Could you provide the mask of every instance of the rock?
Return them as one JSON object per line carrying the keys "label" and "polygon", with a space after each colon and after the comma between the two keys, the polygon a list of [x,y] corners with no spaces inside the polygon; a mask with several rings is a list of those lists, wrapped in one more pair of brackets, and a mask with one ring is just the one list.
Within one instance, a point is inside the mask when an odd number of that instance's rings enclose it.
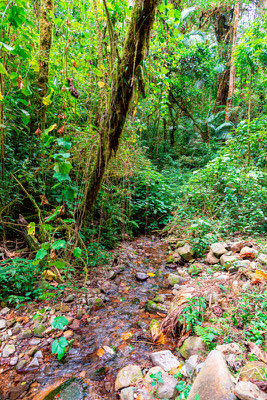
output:
{"label": "rock", "polygon": [[14,354],[16,349],[15,350],[15,345],[10,345],[6,344],[2,352],[2,356],[3,358],[7,358],[11,355]]}
{"label": "rock", "polygon": [[13,334],[15,334],[15,335],[19,333],[21,329],[21,327],[22,327],[20,323],[17,322],[14,326],[13,329]]}
{"label": "rock", "polygon": [[112,270],[113,271],[109,271],[107,277],[107,279],[112,280],[114,280],[117,276],[117,275],[116,271]]}
{"label": "rock", "polygon": [[150,313],[153,313],[158,312],[167,314],[167,309],[165,305],[162,305],[158,303],[156,303],[152,301],[148,301],[145,306],[146,311]]}
{"label": "rock", "polygon": [[72,323],[69,327],[70,329],[74,330],[78,330],[80,327],[80,321],[78,319],[74,319]]}
{"label": "rock", "polygon": [[63,301],[64,303],[68,303],[73,302],[75,298],[75,294],[73,293],[69,294]]}
{"label": "rock", "polygon": [[34,327],[34,336],[37,337],[43,337],[43,334],[46,329],[46,326],[45,325],[41,323],[37,323]]}
{"label": "rock", "polygon": [[257,258],[257,262],[264,266],[267,266],[267,254],[263,254],[263,253]]}
{"label": "rock", "polygon": [[5,329],[7,325],[6,320],[4,319],[0,319],[0,330]]}
{"label": "rock", "polygon": [[7,320],[6,322],[7,328],[11,328],[12,327],[16,324],[16,319],[14,318],[10,320]]}
{"label": "rock", "polygon": [[226,249],[225,247],[225,243],[224,245],[222,242],[216,242],[218,243],[213,243],[210,248],[210,250],[216,258],[219,258],[228,251]]}
{"label": "rock", "polygon": [[264,363],[260,361],[248,361],[244,366],[240,372],[239,379],[242,380],[246,379],[248,380],[250,379],[263,381],[266,380],[267,369],[267,365]]}
{"label": "rock", "polygon": [[178,248],[177,250],[179,254],[185,261],[189,261],[193,259],[194,252],[192,248],[189,244],[185,244],[184,246]]}
{"label": "rock", "polygon": [[219,263],[220,260],[210,251],[207,255],[206,258],[206,262],[211,265],[213,265]]}
{"label": "rock", "polygon": [[38,346],[36,345],[40,344],[41,340],[39,339],[34,338],[30,340],[29,343],[31,346]]}
{"label": "rock", "polygon": [[185,340],[183,344],[180,348],[179,350],[183,358],[187,359],[193,355],[197,354],[206,350],[207,349],[206,345],[199,336],[191,336]]}
{"label": "rock", "polygon": [[43,354],[41,350],[39,350],[35,353],[34,357],[37,358],[43,358]]}
{"label": "rock", "polygon": [[71,339],[72,338],[74,333],[73,332],[72,330],[68,330],[64,332],[63,335],[67,340]]}
{"label": "rock", "polygon": [[233,255],[225,255],[225,254],[220,257],[220,264],[224,266],[225,266],[226,269],[230,269],[229,268],[234,265],[233,264],[238,262],[239,260],[239,258],[237,256]]}
{"label": "rock", "polygon": [[180,275],[172,273],[168,275],[168,281],[171,286],[177,285],[175,284],[180,284],[184,282],[188,281],[188,279],[180,276]]}
{"label": "rock", "polygon": [[208,303],[215,304],[218,298],[218,296],[217,292],[214,291],[214,292],[209,293],[205,294],[204,299],[205,297],[205,299]]}
{"label": "rock", "polygon": [[20,339],[27,339],[32,337],[33,333],[31,329],[27,329],[23,331],[22,331],[19,336]]}
{"label": "rock", "polygon": [[230,249],[233,253],[237,253],[241,251],[244,246],[243,242],[241,240],[240,242],[236,242],[231,245]]}
{"label": "rock", "polygon": [[34,357],[30,363],[28,364],[28,368],[31,369],[39,368],[39,364],[40,366],[38,359],[39,358]]}
{"label": "rock", "polygon": [[203,270],[203,266],[199,263],[195,263],[191,265],[190,266],[188,269],[188,273],[191,275],[199,275]]}
{"label": "rock", "polygon": [[209,400],[232,400],[237,399],[233,393],[234,386],[231,375],[228,369],[222,353],[216,350],[210,352],[194,382],[189,394],[187,400],[195,400],[198,393],[200,400],[206,399]]}
{"label": "rock", "polygon": [[256,249],[248,247],[249,246],[245,246],[245,248],[244,246],[240,252],[240,256],[243,258],[250,258],[254,259],[258,254],[258,251]]}
{"label": "rock", "polygon": [[99,310],[105,307],[104,301],[100,298],[96,298],[95,300],[94,298],[94,308],[95,310]]}
{"label": "rock", "polygon": [[243,400],[267,400],[267,395],[263,392],[254,384],[250,382],[241,381],[240,380],[235,387],[234,392],[238,399]]}
{"label": "rock", "polygon": [[163,304],[165,300],[165,299],[164,295],[158,295],[152,300],[156,303],[159,303]]}
{"label": "rock", "polygon": [[26,363],[27,365],[27,360],[20,360],[17,364],[15,368],[17,372],[20,372],[25,371]]}
{"label": "rock", "polygon": [[64,400],[81,400],[87,398],[96,400],[100,400],[100,397],[91,390],[87,383],[80,378],[71,378],[63,382],[62,383],[62,379],[53,383],[50,387],[46,387],[43,391],[36,394],[33,398],[33,400],[55,400],[59,399]]}
{"label": "rock", "polygon": [[138,379],[142,379],[142,373],[140,367],[136,365],[127,365],[127,366],[121,369],[120,370],[116,378],[115,385],[115,391],[117,391],[120,389],[133,385]]}
{"label": "rock", "polygon": [[235,354],[242,354],[242,350],[240,346],[236,343],[232,342],[234,343],[222,344],[224,345],[218,345],[216,346],[216,350],[217,350],[224,354],[224,355],[232,353]]}
{"label": "rock", "polygon": [[137,281],[138,281],[142,282],[147,280],[148,279],[148,275],[146,273],[138,272],[137,272],[135,276]]}
{"label": "rock", "polygon": [[132,387],[128,387],[123,389],[122,390],[120,394],[120,399],[123,400],[134,400],[134,388]]}
{"label": "rock", "polygon": [[189,357],[188,361],[187,359],[184,366],[187,378],[188,377],[192,377],[194,373],[196,370],[198,363],[198,355],[194,355],[190,357]]}
{"label": "rock", "polygon": [[176,263],[180,263],[182,261],[182,257],[180,255],[178,251],[176,251],[172,254],[174,262]]}
{"label": "rock", "polygon": [[18,356],[15,356],[11,358],[10,361],[10,366],[15,366],[17,364],[18,360]]}
{"label": "rock", "polygon": [[180,363],[176,357],[168,350],[164,350],[162,351],[155,352],[151,354],[150,353],[150,358],[153,365],[153,366],[157,366],[161,367],[164,371],[168,372],[173,368],[177,368],[180,364]]}
{"label": "rock", "polygon": [[[147,389],[149,393],[156,393],[157,398],[160,399],[174,399],[176,396],[178,392],[176,388],[177,383],[176,379],[172,376],[168,375],[163,369],[158,366],[155,366],[149,370],[144,379],[144,385],[146,389]],[[157,375],[161,372],[160,376],[161,375],[163,382],[157,382],[156,386],[150,386],[153,381],[153,377],[150,376],[153,375]]]}
{"label": "rock", "polygon": [[0,311],[0,315],[5,315],[9,313],[10,312],[10,308],[6,307],[4,308]]}

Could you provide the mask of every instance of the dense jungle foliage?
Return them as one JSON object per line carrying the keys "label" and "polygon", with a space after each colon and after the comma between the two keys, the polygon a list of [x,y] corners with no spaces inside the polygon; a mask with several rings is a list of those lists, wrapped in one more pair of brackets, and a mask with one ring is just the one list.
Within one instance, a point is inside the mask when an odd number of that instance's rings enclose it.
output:
{"label": "dense jungle foliage", "polygon": [[49,269],[53,266],[69,273],[73,264],[85,269],[106,260],[108,253],[119,241],[143,233],[159,230],[179,236],[185,235],[201,248],[209,245],[209,235],[221,236],[238,231],[248,234],[264,234],[266,230],[266,114],[266,79],[267,51],[266,32],[267,22],[263,1],[216,1],[166,0],[118,1],[18,0],[10,2],[4,0],[0,4],[1,21],[0,66],[0,125],[1,147],[0,232],[3,239],[3,254],[15,248],[33,259],[33,268]]}

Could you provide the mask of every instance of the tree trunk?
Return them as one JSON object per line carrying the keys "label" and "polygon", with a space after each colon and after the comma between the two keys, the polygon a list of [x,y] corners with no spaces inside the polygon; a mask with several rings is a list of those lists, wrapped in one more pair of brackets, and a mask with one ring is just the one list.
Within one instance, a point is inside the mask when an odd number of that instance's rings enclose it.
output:
{"label": "tree trunk", "polygon": [[225,121],[229,121],[230,115],[230,110],[231,106],[232,98],[234,94],[235,78],[234,52],[236,48],[237,38],[237,34],[239,15],[239,9],[240,5],[238,0],[235,5],[234,17],[233,28],[233,38],[231,56],[231,62],[230,71],[229,84],[228,97],[227,101],[226,110]]}
{"label": "tree trunk", "polygon": [[46,118],[46,106],[43,102],[43,98],[47,95],[47,91],[49,75],[49,71],[50,51],[52,43],[53,21],[53,0],[41,0],[41,6],[40,4],[41,12],[40,27],[39,50],[39,71],[37,79],[37,90],[38,90],[36,102],[37,112],[37,127],[39,126],[43,129],[45,128]]}
{"label": "tree trunk", "polygon": [[98,125],[100,136],[100,142],[96,162],[85,195],[85,207],[87,211],[90,211],[95,201],[101,185],[104,174],[112,155],[117,151],[129,108],[134,88],[134,80],[136,76],[138,68],[145,56],[148,49],[150,34],[154,21],[156,8],[159,0],[137,0],[133,9],[121,60],[118,64],[114,82],[111,93],[108,110],[106,115],[102,117],[102,121]]}
{"label": "tree trunk", "polygon": [[219,76],[219,78],[217,94],[213,110],[214,113],[223,106],[226,106],[228,97],[229,85],[230,70],[229,61],[229,46],[231,42],[232,27],[231,20],[231,13],[229,9],[225,9],[225,7],[218,7],[218,9],[214,11],[213,21],[214,25],[215,34],[218,44],[220,48],[219,52],[220,56],[225,62],[226,68]]}

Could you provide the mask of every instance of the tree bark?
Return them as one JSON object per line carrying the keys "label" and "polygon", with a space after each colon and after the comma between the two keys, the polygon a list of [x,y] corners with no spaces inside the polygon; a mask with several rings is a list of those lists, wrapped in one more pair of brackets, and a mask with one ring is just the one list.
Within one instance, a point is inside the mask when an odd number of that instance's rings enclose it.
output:
{"label": "tree bark", "polygon": [[49,76],[49,70],[50,52],[52,43],[53,23],[53,8],[54,10],[53,0],[41,0],[41,6],[40,4],[41,13],[40,24],[39,47],[39,70],[37,80],[37,90],[38,90],[36,102],[37,112],[37,126],[39,126],[43,129],[45,128],[46,118],[46,110],[47,106],[43,104],[43,98],[47,95],[47,91]]}
{"label": "tree bark", "polygon": [[235,52],[236,47],[237,39],[237,34],[239,15],[239,9],[240,5],[238,0],[235,5],[234,17],[233,28],[233,38],[231,54],[231,61],[229,82],[229,86],[227,102],[226,107],[225,121],[229,121],[230,117],[230,110],[231,106],[232,98],[234,94],[235,78],[234,52]]}
{"label": "tree bark", "polygon": [[85,207],[87,211],[90,211],[95,201],[100,188],[105,171],[112,156],[117,151],[133,93],[134,85],[134,81],[139,67],[146,54],[148,47],[151,30],[154,22],[156,8],[159,0],[137,0],[133,9],[121,60],[118,64],[114,83],[112,89],[107,113],[99,119],[98,128],[100,136],[100,141],[96,161],[94,167],[85,195]]}

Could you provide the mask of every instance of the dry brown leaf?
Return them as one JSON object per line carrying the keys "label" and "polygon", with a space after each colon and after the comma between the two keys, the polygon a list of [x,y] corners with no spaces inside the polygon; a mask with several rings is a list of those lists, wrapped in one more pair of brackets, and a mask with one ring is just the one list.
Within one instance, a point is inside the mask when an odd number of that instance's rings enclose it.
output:
{"label": "dry brown leaf", "polygon": [[250,342],[248,342],[248,345],[251,352],[256,355],[257,358],[267,364],[267,353],[262,350],[259,346],[254,343]]}
{"label": "dry brown leaf", "polygon": [[251,282],[251,283],[256,284],[254,283],[259,283],[267,281],[267,273],[264,272],[260,270],[256,270]]}

